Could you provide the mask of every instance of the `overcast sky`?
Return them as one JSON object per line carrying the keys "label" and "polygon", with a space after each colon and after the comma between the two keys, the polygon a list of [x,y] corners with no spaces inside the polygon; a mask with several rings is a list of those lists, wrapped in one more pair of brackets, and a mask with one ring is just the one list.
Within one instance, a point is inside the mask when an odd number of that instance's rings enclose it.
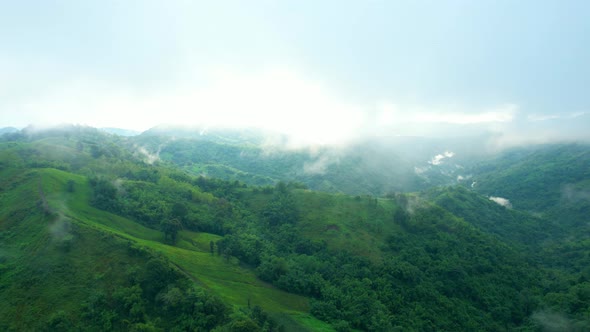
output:
{"label": "overcast sky", "polygon": [[491,131],[550,136],[585,136],[590,130],[590,1],[484,1],[365,1],[277,0],[255,1],[105,1],[0,1],[0,125],[21,127],[31,124],[73,123],[143,130],[162,123],[251,126],[273,129],[321,142],[341,140],[360,133],[377,132],[389,135],[432,135],[465,132]]}

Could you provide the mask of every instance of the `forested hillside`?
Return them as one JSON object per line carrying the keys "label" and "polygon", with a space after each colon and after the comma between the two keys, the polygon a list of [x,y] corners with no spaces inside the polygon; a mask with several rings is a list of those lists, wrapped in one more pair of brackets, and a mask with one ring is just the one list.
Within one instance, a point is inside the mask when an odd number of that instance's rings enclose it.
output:
{"label": "forested hillside", "polygon": [[552,221],[562,233],[579,240],[584,240],[590,227],[590,144],[571,144],[547,145],[534,147],[514,149],[503,154],[492,160],[480,163],[472,169],[475,191],[485,195],[502,197],[510,200],[512,206],[516,209],[527,211]]}
{"label": "forested hillside", "polygon": [[545,212],[556,206],[564,200],[575,201],[587,201],[586,193],[589,187],[588,179],[590,178],[590,144],[559,144],[557,145],[546,145],[524,148],[514,148],[489,161],[481,162],[470,170],[476,183],[475,190],[486,195],[505,197],[509,198],[515,208],[539,212]]}
{"label": "forested hillside", "polygon": [[[418,193],[399,193],[380,196],[336,194],[309,190],[308,181],[278,181],[294,174],[276,170],[300,167],[305,157],[292,154],[271,160],[239,157],[249,151],[256,154],[263,150],[252,142],[251,151],[219,143],[175,140],[159,151],[159,158],[150,158],[159,136],[136,139],[105,134],[90,127],[67,127],[44,131],[27,130],[3,136],[0,145],[0,297],[10,299],[0,305],[1,330],[46,330],[308,331],[417,331],[590,330],[590,247],[585,237],[571,238],[577,223],[559,224],[549,214],[533,215],[514,201],[514,210],[499,205],[469,187],[437,187]],[[246,181],[228,181],[186,170],[209,163],[223,165],[230,159],[240,170],[251,169]],[[323,181],[345,188],[362,178],[345,180],[336,176],[358,161],[340,160],[332,176],[327,172]],[[561,156],[576,171],[584,172],[579,159],[587,154],[582,146],[576,155],[572,150]],[[361,185],[396,180],[404,174],[390,174],[391,179],[365,172]],[[473,176],[479,184],[495,177],[481,173]],[[577,186],[589,177],[584,173],[570,182]],[[260,186],[252,185],[253,173],[261,177]]]}
{"label": "forested hillside", "polygon": [[[297,181],[314,190],[351,194],[367,194],[379,196],[395,192],[409,192],[421,190],[437,185],[455,184],[459,175],[463,174],[463,167],[472,162],[474,157],[481,157],[483,152],[457,139],[435,140],[417,137],[378,137],[356,141],[346,145],[315,147],[293,145],[286,136],[255,130],[226,130],[201,128],[155,127],[129,140],[135,145],[150,156],[173,164],[195,175],[243,182],[250,185],[272,185],[279,181]],[[480,142],[483,137],[472,137],[471,142]]]}

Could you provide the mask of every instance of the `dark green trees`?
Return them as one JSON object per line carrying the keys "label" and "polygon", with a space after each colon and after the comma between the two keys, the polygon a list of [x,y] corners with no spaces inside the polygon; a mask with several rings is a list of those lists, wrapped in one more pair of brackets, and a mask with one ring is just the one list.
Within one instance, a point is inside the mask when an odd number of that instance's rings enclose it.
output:
{"label": "dark green trees", "polygon": [[299,218],[299,214],[296,205],[287,185],[283,182],[279,182],[274,191],[274,195],[265,210],[263,214],[269,225],[274,226],[278,226],[284,224],[295,224]]}
{"label": "dark green trees", "polygon": [[178,231],[182,229],[182,225],[178,219],[166,219],[161,222],[160,227],[165,236],[165,240],[169,240],[173,243],[175,243],[177,238]]}

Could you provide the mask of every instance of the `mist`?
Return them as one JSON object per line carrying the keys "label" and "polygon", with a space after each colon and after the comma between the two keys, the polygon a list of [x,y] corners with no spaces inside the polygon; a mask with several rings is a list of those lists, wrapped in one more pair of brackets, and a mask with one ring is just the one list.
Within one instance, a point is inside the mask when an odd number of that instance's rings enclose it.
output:
{"label": "mist", "polygon": [[501,197],[490,196],[489,199],[490,200],[498,204],[499,205],[507,208],[510,209],[512,208],[512,205],[508,199]]}
{"label": "mist", "polygon": [[581,201],[585,201],[590,202],[590,190],[586,190],[582,188],[578,188],[571,184],[563,185],[561,191],[563,200],[574,203]]}
{"label": "mist", "polygon": [[[589,49],[582,31],[589,30],[586,3],[562,5],[524,1],[514,4],[403,3],[391,2],[300,4],[296,12],[286,3],[233,4],[237,10],[229,12],[224,4],[177,1],[138,6],[108,1],[101,4],[44,4],[39,12],[32,13],[25,4],[13,3],[0,13],[0,20],[7,24],[0,34],[4,41],[0,58],[0,86],[4,92],[0,102],[0,127],[50,126],[65,122],[101,128],[118,128],[142,132],[163,123],[188,127],[244,129],[248,127],[288,136],[289,146],[343,146],[370,139],[397,137],[423,137],[438,139],[488,137],[481,148],[494,151],[520,145],[590,140],[590,105],[587,98]],[[80,25],[80,18],[91,11],[93,19]],[[569,15],[556,14],[565,9]]]}
{"label": "mist", "polygon": [[[283,146],[294,148],[313,146],[343,146],[370,139],[388,140],[398,137],[418,137],[447,140],[477,140],[481,148],[495,152],[516,146],[577,141],[590,142],[590,111],[568,111],[540,114],[517,103],[504,100],[488,103],[468,103],[458,100],[450,104],[427,100],[404,101],[393,96],[362,98],[362,90],[348,94],[327,78],[319,78],[298,66],[274,65],[247,72],[233,65],[207,68],[200,83],[190,82],[178,82],[165,89],[147,92],[136,91],[132,86],[113,86],[90,78],[77,81],[53,85],[41,93],[19,103],[11,103],[0,107],[11,110],[0,125],[22,127],[32,124],[37,128],[45,128],[64,123],[73,123],[97,127],[118,128],[140,132],[163,124],[206,132],[210,129],[255,130],[263,132],[269,137],[280,135],[286,138],[281,142]],[[433,157],[433,163],[449,157],[442,152],[441,157]],[[157,160],[150,156],[147,160]]]}
{"label": "mist", "polygon": [[0,13],[0,299],[0,330],[234,330],[434,331],[507,330],[569,331],[588,330],[590,314],[590,72],[590,1],[494,1],[386,1],[234,1],[69,1],[4,1]]}
{"label": "mist", "polygon": [[565,314],[557,312],[547,310],[545,311],[539,311],[534,313],[531,317],[534,322],[540,327],[542,331],[550,332],[571,331],[582,331],[587,330],[588,322],[584,321],[579,321],[569,318]]}

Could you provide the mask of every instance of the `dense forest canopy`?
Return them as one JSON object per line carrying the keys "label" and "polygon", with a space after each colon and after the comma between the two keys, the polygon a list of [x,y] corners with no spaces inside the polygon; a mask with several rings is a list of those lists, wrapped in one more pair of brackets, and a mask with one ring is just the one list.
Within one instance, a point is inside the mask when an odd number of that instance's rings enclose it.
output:
{"label": "dense forest canopy", "polygon": [[533,331],[537,332],[590,331],[590,65],[589,21],[590,0],[542,1],[296,1],[76,0],[72,1],[2,1],[0,12],[0,332],[7,331],[297,331]]}
{"label": "dense forest canopy", "polygon": [[[365,164],[371,151],[361,145],[346,151],[279,150],[265,156],[265,148],[252,132],[212,135],[208,139],[187,137],[173,140],[162,133],[129,137],[116,136],[90,127],[68,126],[41,131],[27,130],[5,133],[0,140],[0,294],[7,300],[0,304],[0,329],[5,330],[35,330],[316,331],[414,331],[590,330],[590,243],[585,235],[589,232],[590,146],[581,144],[550,145],[509,150],[495,157],[481,155],[457,167],[450,152],[430,160],[424,159],[441,148],[425,149],[423,161],[431,167],[424,172],[416,171],[420,166],[398,149],[374,165]],[[310,172],[310,164],[327,156],[338,159]],[[470,181],[457,181],[460,174]],[[389,165],[400,166],[392,172]]]}

